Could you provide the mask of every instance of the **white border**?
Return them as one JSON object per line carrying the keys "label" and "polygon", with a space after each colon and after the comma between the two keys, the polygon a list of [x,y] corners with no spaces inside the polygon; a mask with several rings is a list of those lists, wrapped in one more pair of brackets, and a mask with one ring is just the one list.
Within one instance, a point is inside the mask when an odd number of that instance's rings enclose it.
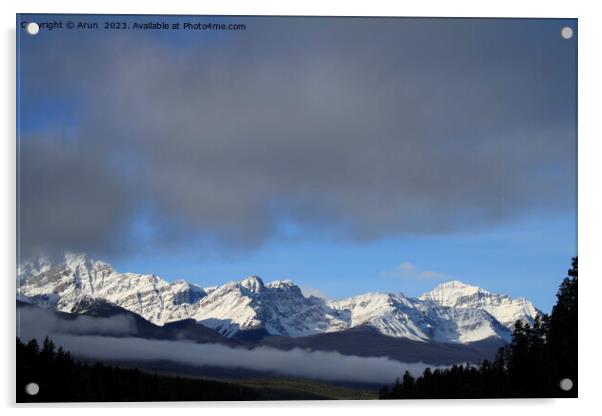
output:
{"label": "white border", "polygon": [[[166,408],[175,408],[178,413],[190,407],[203,407],[194,412],[214,412],[222,409],[238,413],[262,414],[322,412],[342,412],[363,415],[368,411],[395,412],[432,412],[464,416],[470,413],[494,415],[525,411],[550,414],[587,413],[595,406],[601,379],[598,349],[600,338],[599,312],[602,275],[602,269],[596,259],[602,249],[599,238],[602,209],[600,194],[600,153],[601,85],[602,66],[600,56],[602,35],[601,14],[594,1],[561,1],[529,2],[522,0],[490,1],[450,0],[413,2],[372,0],[359,1],[301,0],[296,2],[279,0],[234,1],[172,0],[165,1],[105,0],[92,1],[54,0],[6,1],[0,2],[2,9],[2,81],[5,94],[2,100],[2,124],[6,129],[2,144],[1,193],[2,245],[0,252],[4,283],[3,293],[5,322],[2,343],[3,373],[0,379],[1,405],[10,406],[14,401],[14,348],[15,202],[15,13],[111,13],[146,14],[327,15],[372,16],[524,17],[558,17],[579,18],[578,34],[579,46],[579,238],[581,279],[580,302],[580,400],[532,400],[383,402],[327,402],[228,403],[220,404],[196,403],[160,404],[152,403],[142,405],[149,414],[163,414]],[[29,412],[49,414],[82,414],[77,405],[64,405],[43,409],[39,406],[22,409]],[[138,404],[112,405],[86,405],[86,413],[104,414],[111,408],[110,412],[127,413]]]}

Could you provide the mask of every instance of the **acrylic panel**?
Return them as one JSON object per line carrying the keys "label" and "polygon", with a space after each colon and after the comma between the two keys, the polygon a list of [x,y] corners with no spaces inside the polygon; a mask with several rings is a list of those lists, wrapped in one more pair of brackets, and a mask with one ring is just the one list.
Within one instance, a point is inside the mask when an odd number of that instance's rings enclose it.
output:
{"label": "acrylic panel", "polygon": [[17,15],[17,402],[65,402],[505,398],[577,396],[577,19],[130,15],[21,15]]}

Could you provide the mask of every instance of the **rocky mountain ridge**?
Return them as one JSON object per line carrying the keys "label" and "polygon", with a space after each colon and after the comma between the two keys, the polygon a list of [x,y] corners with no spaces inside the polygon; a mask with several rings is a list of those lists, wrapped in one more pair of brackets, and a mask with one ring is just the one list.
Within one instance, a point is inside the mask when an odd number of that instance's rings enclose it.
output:
{"label": "rocky mountain ridge", "polygon": [[82,299],[91,298],[101,299],[133,312],[158,325],[191,318],[229,338],[243,331],[260,331],[270,335],[297,337],[342,331],[361,326],[368,326],[387,336],[425,342],[429,341],[459,343],[468,343],[492,338],[508,341],[513,323],[517,320],[532,322],[538,312],[531,302],[523,298],[515,299],[456,281],[444,283],[417,298],[408,297],[400,293],[370,293],[336,301],[305,295],[291,280],[282,280],[266,283],[256,275],[207,289],[181,280],[169,282],[153,274],[147,275],[117,272],[108,264],[82,254],[66,253],[63,261],[53,262],[44,257],[20,266],[18,271],[17,298],[21,301],[53,308],[61,312],[76,313],[75,307]]}

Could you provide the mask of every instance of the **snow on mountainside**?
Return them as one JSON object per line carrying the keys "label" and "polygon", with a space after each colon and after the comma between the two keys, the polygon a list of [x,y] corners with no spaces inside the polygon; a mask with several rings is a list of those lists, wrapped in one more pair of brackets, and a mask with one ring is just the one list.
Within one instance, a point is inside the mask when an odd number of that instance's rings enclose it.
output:
{"label": "snow on mountainside", "polygon": [[465,284],[458,281],[452,281],[439,285],[432,290],[420,296],[419,299],[427,301],[431,301],[440,305],[457,309],[479,309],[487,312],[497,319],[501,324],[509,328],[519,319],[531,323],[539,311],[534,306],[531,302],[523,298],[512,299],[507,295],[502,295],[488,292],[478,287]]}
{"label": "snow on mountainside", "polygon": [[231,338],[240,331],[259,330],[269,334],[295,337],[339,331],[367,324],[385,335],[420,341],[430,341],[466,343],[494,337],[509,340],[511,327],[518,318],[531,323],[538,311],[525,299],[513,299],[455,281],[443,284],[417,298],[406,297],[402,294],[371,293],[337,301],[327,300],[311,296],[305,297],[299,288],[290,280],[277,281],[266,284],[257,276],[251,276],[243,280],[205,289],[181,280],[170,283],[156,276],[116,272],[110,265],[81,254],[66,253],[64,260],[56,264],[45,258],[21,265],[19,269],[17,296],[20,300],[55,308],[60,311],[74,313],[78,302],[90,298],[102,299],[138,314],[158,325],[190,318]]}
{"label": "snow on mountainside", "polygon": [[367,323],[385,335],[404,337],[412,340],[423,341],[432,338],[431,329],[435,324],[428,315],[423,314],[419,307],[421,303],[406,297],[402,294],[371,293],[328,303],[334,308],[341,311],[349,311],[349,326],[353,327]]}
{"label": "snow on mountainside", "polygon": [[47,265],[40,269],[27,265],[20,267],[19,286],[19,294],[27,297],[32,302],[55,306],[59,311],[70,312],[78,301],[87,297],[101,298],[138,314],[154,323],[158,323],[189,318],[194,311],[196,302],[206,294],[203,289],[183,281],[169,283],[154,275],[142,275],[130,273],[119,273],[113,270],[110,265],[81,254],[66,253],[64,261],[57,265]]}
{"label": "snow on mountainside", "polygon": [[299,336],[344,329],[348,327],[341,317],[341,313],[330,309],[323,300],[312,297],[306,298],[298,287],[290,281],[277,281],[266,285],[259,277],[251,276],[239,282],[230,282],[213,291],[206,297],[200,300],[198,310],[192,317],[204,325],[216,329],[221,333],[230,337],[240,330],[265,329],[268,333],[276,335]]}

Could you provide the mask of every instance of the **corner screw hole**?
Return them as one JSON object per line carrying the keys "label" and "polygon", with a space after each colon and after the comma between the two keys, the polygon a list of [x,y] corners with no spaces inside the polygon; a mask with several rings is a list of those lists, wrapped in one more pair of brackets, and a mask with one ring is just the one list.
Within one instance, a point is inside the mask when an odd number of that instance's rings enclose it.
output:
{"label": "corner screw hole", "polygon": [[572,38],[573,36],[573,31],[571,27],[566,26],[561,29],[561,34],[562,38],[567,39],[567,40]]}
{"label": "corner screw hole", "polygon": [[29,35],[37,35],[40,29],[38,24],[34,22],[31,22],[26,25],[26,30]]}
{"label": "corner screw hole", "polygon": [[32,383],[28,383],[25,387],[25,391],[28,395],[33,396],[37,395],[38,394],[40,389],[38,384],[33,382]]}
{"label": "corner screw hole", "polygon": [[571,379],[567,378],[563,379],[562,379],[559,384],[561,390],[566,391],[570,391],[573,387],[573,383]]}

